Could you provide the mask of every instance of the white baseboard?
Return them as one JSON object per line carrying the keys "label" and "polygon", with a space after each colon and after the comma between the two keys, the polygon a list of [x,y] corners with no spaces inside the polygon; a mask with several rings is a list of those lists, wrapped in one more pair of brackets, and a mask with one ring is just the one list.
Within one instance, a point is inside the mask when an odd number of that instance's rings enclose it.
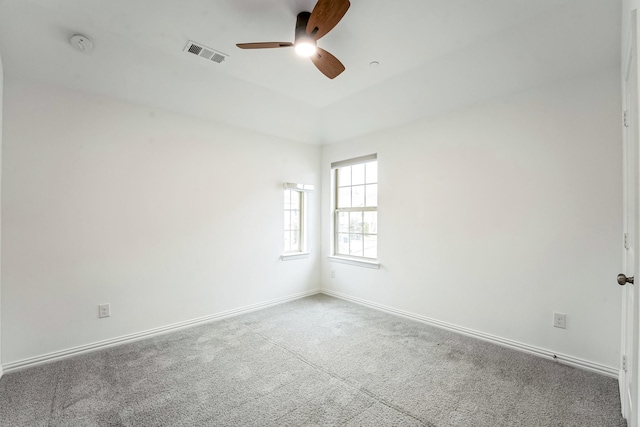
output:
{"label": "white baseboard", "polygon": [[367,306],[388,313],[423,322],[427,324],[503,346],[579,368],[594,372],[614,378],[619,379],[620,372],[618,369],[571,356],[560,354],[541,348],[462,327],[416,314],[400,310],[362,299],[326,289],[317,289],[300,293],[210,315],[144,331],[50,353],[13,362],[0,366],[0,378],[4,374],[85,353],[121,344],[132,342],[184,328],[242,314],[259,309],[280,304],[320,293]]}
{"label": "white baseboard", "polygon": [[13,362],[0,366],[0,377],[4,368],[4,373],[8,373],[81,354],[102,349],[116,345],[132,342],[173,331],[217,320],[242,314],[259,309],[280,304],[320,293],[320,289],[308,291],[287,296],[214,314],[136,333],[96,342],[21,360]]}
{"label": "white baseboard", "polygon": [[552,351],[526,344],[463,327],[433,319],[420,315],[400,310],[362,299],[322,288],[321,293],[338,298],[363,305],[382,311],[426,323],[430,325],[510,348],[568,365],[618,379],[619,377],[619,370],[614,368],[571,356],[552,352]]}

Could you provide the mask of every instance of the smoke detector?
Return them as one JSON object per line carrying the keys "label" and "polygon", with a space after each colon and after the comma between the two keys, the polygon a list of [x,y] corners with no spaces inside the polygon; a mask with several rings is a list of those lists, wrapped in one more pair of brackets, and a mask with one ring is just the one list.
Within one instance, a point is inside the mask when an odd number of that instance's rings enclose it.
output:
{"label": "smoke detector", "polygon": [[81,51],[86,53],[90,52],[93,48],[93,44],[92,40],[88,37],[80,34],[75,34],[70,38],[70,42],[72,46]]}

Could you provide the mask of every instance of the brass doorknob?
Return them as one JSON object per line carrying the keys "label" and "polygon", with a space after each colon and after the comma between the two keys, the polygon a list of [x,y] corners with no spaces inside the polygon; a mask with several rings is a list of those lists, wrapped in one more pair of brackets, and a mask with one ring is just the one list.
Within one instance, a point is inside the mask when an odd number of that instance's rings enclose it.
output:
{"label": "brass doorknob", "polygon": [[628,277],[624,274],[619,274],[617,277],[617,281],[619,285],[626,285],[624,284],[629,283],[633,284],[634,282],[634,277]]}

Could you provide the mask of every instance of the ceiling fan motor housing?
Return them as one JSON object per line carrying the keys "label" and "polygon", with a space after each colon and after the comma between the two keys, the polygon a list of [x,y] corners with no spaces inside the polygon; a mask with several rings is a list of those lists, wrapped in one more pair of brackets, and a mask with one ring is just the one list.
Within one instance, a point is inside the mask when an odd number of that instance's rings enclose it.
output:
{"label": "ceiling fan motor housing", "polygon": [[310,42],[313,40],[314,41],[312,37],[306,33],[307,26],[311,13],[309,12],[300,12],[297,16],[295,31],[295,43],[297,43],[299,39],[303,39]]}

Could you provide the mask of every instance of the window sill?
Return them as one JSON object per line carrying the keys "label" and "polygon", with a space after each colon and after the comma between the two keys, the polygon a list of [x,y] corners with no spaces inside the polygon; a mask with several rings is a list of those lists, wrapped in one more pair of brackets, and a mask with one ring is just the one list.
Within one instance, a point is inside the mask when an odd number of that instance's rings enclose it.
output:
{"label": "window sill", "polygon": [[380,269],[380,263],[376,261],[372,261],[342,257],[333,255],[328,257],[331,262],[343,263],[356,266],[369,268],[376,269]]}
{"label": "window sill", "polygon": [[300,252],[298,253],[294,253],[282,254],[281,256],[281,260],[283,261],[287,261],[301,259],[308,258],[310,254],[309,252]]}

